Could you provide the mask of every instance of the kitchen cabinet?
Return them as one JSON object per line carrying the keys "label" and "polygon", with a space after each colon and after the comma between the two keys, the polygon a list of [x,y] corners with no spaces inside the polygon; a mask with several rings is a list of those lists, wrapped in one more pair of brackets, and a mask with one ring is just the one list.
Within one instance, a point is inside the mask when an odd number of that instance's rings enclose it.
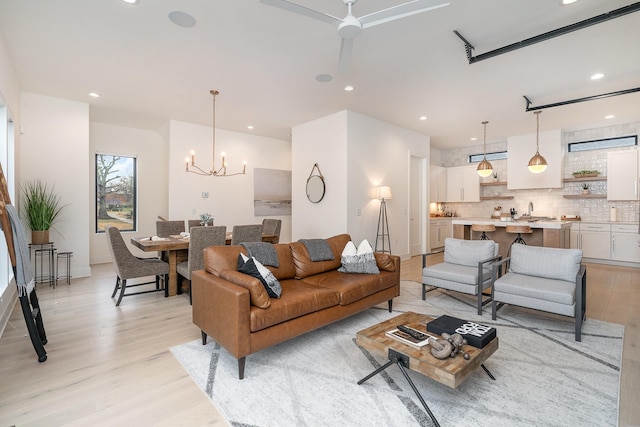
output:
{"label": "kitchen cabinet", "polygon": [[447,202],[480,202],[480,185],[479,176],[475,165],[469,166],[451,167],[446,169]]}
{"label": "kitchen cabinet", "polygon": [[430,202],[447,202],[447,181],[446,168],[434,165],[430,165]]}
{"label": "kitchen cabinet", "polygon": [[570,237],[570,244],[571,248],[582,249],[584,258],[590,258],[603,259],[607,260],[611,259],[611,228],[610,224],[589,223],[574,223],[571,228]]}
{"label": "kitchen cabinet", "polygon": [[430,245],[430,251],[444,246],[444,240],[448,237],[452,236],[452,219],[430,219],[430,235],[429,239]]}
{"label": "kitchen cabinet", "polygon": [[637,225],[619,224],[612,224],[611,229],[611,260],[630,262],[640,263],[640,236]]}
{"label": "kitchen cabinet", "polygon": [[530,159],[536,154],[536,133],[510,137],[507,138],[507,181],[509,190],[524,189],[553,188],[562,188],[562,165],[563,161],[562,150],[562,139],[561,130],[552,130],[539,133],[539,153],[547,160],[548,166],[544,172],[536,174],[529,171],[527,167]]}
{"label": "kitchen cabinet", "polygon": [[639,153],[637,149],[628,150],[612,151],[607,153],[607,196],[608,200],[639,200]]}

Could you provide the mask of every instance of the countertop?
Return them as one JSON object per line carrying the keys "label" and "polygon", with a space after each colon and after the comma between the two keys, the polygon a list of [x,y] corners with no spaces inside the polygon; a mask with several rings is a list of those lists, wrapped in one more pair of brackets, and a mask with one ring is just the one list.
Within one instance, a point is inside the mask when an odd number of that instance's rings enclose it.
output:
{"label": "countertop", "polygon": [[468,225],[479,224],[488,225],[492,224],[498,227],[505,227],[508,225],[528,225],[533,229],[558,229],[569,228],[574,221],[548,220],[542,220],[533,222],[529,222],[525,220],[511,221],[504,221],[487,218],[453,218],[452,225]]}

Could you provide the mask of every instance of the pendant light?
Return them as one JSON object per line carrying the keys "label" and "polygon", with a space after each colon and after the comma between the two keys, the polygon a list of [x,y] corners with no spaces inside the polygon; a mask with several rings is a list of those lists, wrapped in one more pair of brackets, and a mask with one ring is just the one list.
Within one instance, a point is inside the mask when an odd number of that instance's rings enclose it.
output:
{"label": "pendant light", "polygon": [[484,156],[482,161],[478,164],[477,168],[477,172],[480,177],[487,177],[491,175],[493,171],[493,168],[490,162],[487,161],[486,156],[486,126],[489,121],[483,121],[482,123],[484,126]]}
{"label": "pendant light", "polygon": [[191,159],[187,158],[185,171],[187,172],[205,176],[222,177],[226,177],[238,175],[246,175],[246,161],[244,161],[243,167],[241,172],[227,173],[227,165],[224,152],[221,153],[222,161],[220,168],[216,169],[215,162],[216,136],[216,120],[215,98],[220,93],[216,90],[209,90],[213,98],[213,126],[212,149],[212,162],[211,169],[208,171],[201,169],[195,162],[195,154],[193,150],[191,153]]}
{"label": "pendant light", "polygon": [[530,172],[535,173],[540,173],[546,170],[548,164],[545,158],[539,154],[539,115],[542,111],[535,111],[534,113],[536,116],[537,125],[536,130],[536,152],[534,156],[530,160],[528,164],[528,168]]}

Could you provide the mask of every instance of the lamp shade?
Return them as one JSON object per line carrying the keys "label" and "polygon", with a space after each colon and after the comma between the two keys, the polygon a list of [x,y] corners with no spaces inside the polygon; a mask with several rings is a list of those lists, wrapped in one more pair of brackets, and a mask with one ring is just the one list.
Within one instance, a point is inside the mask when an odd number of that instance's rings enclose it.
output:
{"label": "lamp shade", "polygon": [[528,164],[528,168],[530,172],[535,173],[542,173],[547,167],[547,162],[545,158],[538,153],[540,152],[536,152],[536,153],[530,160]]}
{"label": "lamp shade", "polygon": [[487,177],[491,175],[493,171],[493,169],[491,163],[486,160],[486,157],[482,162],[478,164],[477,168],[477,172],[480,177]]}
{"label": "lamp shade", "polygon": [[387,199],[391,199],[392,195],[390,186],[379,186],[378,185],[376,195],[377,193],[377,198],[382,200]]}

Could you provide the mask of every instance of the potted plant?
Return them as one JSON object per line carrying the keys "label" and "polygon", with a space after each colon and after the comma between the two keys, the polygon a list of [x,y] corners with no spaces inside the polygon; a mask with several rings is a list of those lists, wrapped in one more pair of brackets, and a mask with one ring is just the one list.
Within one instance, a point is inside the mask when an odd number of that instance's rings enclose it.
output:
{"label": "potted plant", "polygon": [[589,184],[587,183],[583,183],[581,184],[582,190],[582,194],[589,194]]}
{"label": "potted plant", "polygon": [[27,224],[32,231],[32,243],[36,244],[49,243],[49,232],[64,207],[60,202],[60,197],[53,192],[53,189],[49,190],[47,185],[38,180],[32,182],[28,182],[23,189],[24,198],[23,203]]}
{"label": "potted plant", "polygon": [[498,182],[498,174],[497,172],[493,172],[493,178],[494,182]]}
{"label": "potted plant", "polygon": [[213,225],[214,217],[212,216],[208,213],[203,213],[200,215],[201,225],[208,226],[209,224]]}
{"label": "potted plant", "polygon": [[580,171],[573,172],[572,175],[576,178],[597,177],[600,173],[599,171],[595,170],[578,170]]}

